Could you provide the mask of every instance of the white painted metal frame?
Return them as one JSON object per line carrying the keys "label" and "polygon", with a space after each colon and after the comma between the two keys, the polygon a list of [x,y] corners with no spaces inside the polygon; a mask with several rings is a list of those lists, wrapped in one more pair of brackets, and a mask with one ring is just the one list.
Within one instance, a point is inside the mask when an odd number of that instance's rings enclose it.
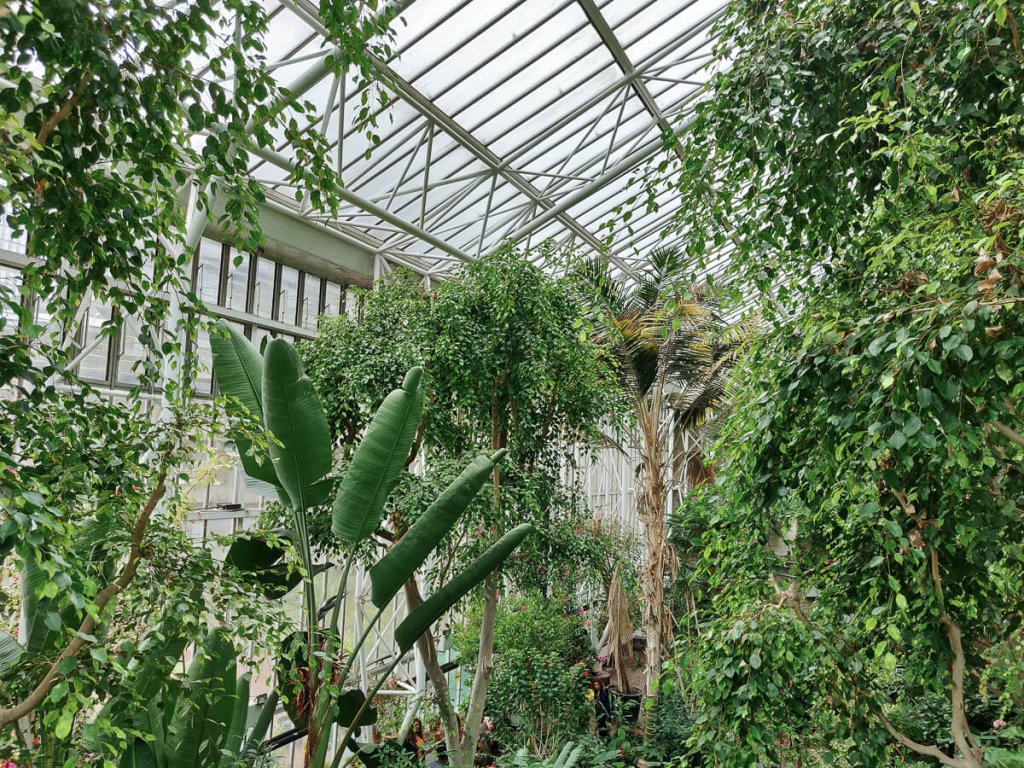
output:
{"label": "white painted metal frame", "polygon": [[[414,30],[397,36],[397,56],[391,61],[372,60],[381,84],[392,96],[392,104],[376,113],[381,143],[364,159],[365,141],[355,123],[360,98],[353,76],[328,76],[326,30],[313,0],[271,0],[271,23],[289,27],[284,55],[267,66],[282,77],[298,62],[313,61],[319,77],[311,79],[308,97],[322,108],[308,128],[329,137],[337,153],[337,170],[345,182],[344,207],[337,217],[294,202],[295,190],[286,177],[295,168],[286,143],[257,152],[251,169],[271,191],[277,204],[291,207],[296,216],[358,240],[387,261],[437,278],[450,274],[455,264],[481,256],[506,241],[534,244],[549,237],[606,256],[619,274],[633,275],[642,264],[634,249],[643,239],[633,236],[627,246],[605,247],[601,225],[613,216],[627,178],[666,146],[662,135],[685,129],[686,122],[676,120],[705,93],[715,21],[722,15],[725,0],[641,0],[624,12],[621,0],[566,0],[543,4],[527,0],[444,0],[428,4],[400,3]],[[565,55],[571,49],[580,70],[553,96],[536,99],[526,87],[534,71]],[[468,117],[467,106],[444,107],[476,72],[488,68],[490,92],[480,94],[489,106]],[[449,61],[465,59],[479,37],[502,41],[482,51],[463,78],[453,77]],[[504,111],[520,115],[517,123],[494,133]],[[648,232],[669,217],[664,213],[636,224]],[[658,32],[675,23],[679,32],[666,38]],[[627,53],[632,46],[644,49],[635,63]],[[503,34],[504,25],[514,25],[515,35]],[[510,102],[493,98],[494,93],[509,94]],[[608,78],[609,68],[618,68],[618,77]],[[653,34],[658,44],[642,45]]]}

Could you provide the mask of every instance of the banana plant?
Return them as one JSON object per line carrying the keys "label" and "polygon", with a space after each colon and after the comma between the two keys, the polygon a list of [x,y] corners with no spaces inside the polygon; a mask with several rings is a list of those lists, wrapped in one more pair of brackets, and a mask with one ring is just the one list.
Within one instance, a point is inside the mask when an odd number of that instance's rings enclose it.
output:
{"label": "banana plant", "polygon": [[[232,417],[247,419],[266,431],[266,440],[236,440],[243,471],[256,487],[272,488],[291,512],[291,538],[300,559],[305,611],[304,655],[309,695],[304,709],[307,732],[305,764],[313,768],[323,768],[328,758],[330,726],[338,724],[342,733],[331,766],[347,765],[357,754],[367,766],[375,764],[372,748],[353,741],[356,729],[373,718],[371,700],[420,635],[504,562],[532,530],[526,524],[513,529],[414,610],[396,628],[393,641],[398,650],[391,665],[369,692],[348,685],[357,654],[379,623],[384,610],[445,537],[492,474],[504,451],[477,457],[369,571],[372,604],[377,609],[345,657],[337,628],[348,577],[360,544],[380,529],[386,501],[401,478],[421,420],[423,407],[422,368],[409,370],[401,387],[391,392],[376,411],[339,484],[330,476],[334,462],[325,412],[293,346],[281,339],[271,340],[259,351],[236,329],[221,322],[210,338],[216,380]],[[307,527],[309,511],[325,503],[333,486],[338,485],[332,504],[332,534],[346,553],[338,593],[321,608],[317,592]]]}
{"label": "banana plant", "polygon": [[583,746],[568,742],[563,747],[558,755],[541,760],[534,759],[524,746],[518,751],[513,759],[512,765],[518,768],[575,768],[583,752]]}
{"label": "banana plant", "polygon": [[[248,727],[250,673],[237,675],[236,649],[222,630],[212,630],[199,642],[195,656],[184,678],[165,685],[163,680],[143,668],[138,678],[144,689],[139,693],[150,696],[147,711],[134,728],[149,735],[146,739],[137,737],[130,742],[120,761],[120,768],[227,768],[251,762],[268,730],[277,704],[276,695],[269,696],[252,728]],[[175,638],[170,641],[180,653],[186,645],[185,638]]]}

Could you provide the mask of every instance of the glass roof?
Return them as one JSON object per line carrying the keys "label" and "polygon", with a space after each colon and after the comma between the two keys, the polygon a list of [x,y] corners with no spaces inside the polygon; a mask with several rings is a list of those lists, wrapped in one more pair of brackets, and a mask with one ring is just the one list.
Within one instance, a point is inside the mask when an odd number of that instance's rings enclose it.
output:
{"label": "glass roof", "polygon": [[[320,130],[329,141],[350,199],[337,217],[300,205],[287,181],[290,149],[281,137],[275,158],[253,160],[250,171],[267,186],[269,198],[311,220],[354,237],[390,262],[409,265],[426,274],[442,277],[456,263],[487,253],[508,238],[535,245],[547,238],[598,250],[602,240],[601,226],[627,198],[629,173],[661,149],[663,132],[701,97],[711,72],[712,25],[724,8],[723,0],[406,0],[394,29],[394,58],[375,62],[392,101],[377,117],[380,142],[366,157],[367,137],[357,122],[360,96],[353,77],[321,76],[303,96],[318,107],[320,117],[308,130]],[[265,0],[272,24],[266,49],[276,58],[271,67],[280,84],[292,84],[331,51],[313,0]],[[632,272],[650,248],[661,242],[660,232],[671,213],[670,197],[660,211],[633,218],[633,233],[621,236],[608,255],[620,272]]]}

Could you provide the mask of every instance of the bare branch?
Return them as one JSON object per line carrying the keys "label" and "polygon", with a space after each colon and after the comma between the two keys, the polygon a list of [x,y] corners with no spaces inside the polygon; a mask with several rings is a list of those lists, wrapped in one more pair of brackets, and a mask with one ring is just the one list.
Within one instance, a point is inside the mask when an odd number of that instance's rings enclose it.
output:
{"label": "bare branch", "polygon": [[1024,436],[1009,426],[997,420],[993,422],[993,425],[1001,434],[1012,442],[1019,446],[1024,447]]}
{"label": "bare branch", "polygon": [[92,76],[91,69],[86,68],[79,80],[72,94],[41,127],[36,137],[37,144],[43,145],[58,125],[68,117],[80,100]]}
{"label": "bare branch", "polygon": [[954,768],[974,768],[974,763],[959,759],[950,757],[935,746],[922,744],[911,739],[897,729],[880,711],[872,710],[873,713],[888,733],[902,745],[921,755],[932,757],[938,760],[944,765]]}

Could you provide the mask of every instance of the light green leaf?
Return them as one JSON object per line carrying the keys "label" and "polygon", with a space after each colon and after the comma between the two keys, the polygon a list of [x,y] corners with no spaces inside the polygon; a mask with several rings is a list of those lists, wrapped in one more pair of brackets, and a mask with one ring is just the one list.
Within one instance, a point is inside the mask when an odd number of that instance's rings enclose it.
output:
{"label": "light green leaf", "polygon": [[403,583],[423,564],[431,552],[451,529],[492,473],[496,463],[505,455],[505,450],[494,453],[493,457],[478,456],[428,508],[420,518],[385,556],[372,567],[369,574],[372,582],[372,602],[379,608],[384,607],[401,588]]}
{"label": "light green leaf", "polygon": [[[238,330],[219,320],[209,338],[213,361],[213,373],[220,391],[237,399],[247,414],[259,424],[263,424],[263,396],[262,392],[263,358],[246,338]],[[269,456],[257,457],[252,454],[252,442],[243,438],[237,438],[235,443],[245,475],[258,483],[277,488],[280,484]],[[267,489],[263,488],[259,491],[265,494]],[[241,412],[236,406],[235,411]]]}
{"label": "light green leaf", "polygon": [[6,632],[0,632],[0,675],[4,674],[6,671],[14,666],[25,650],[17,641],[13,636]]}
{"label": "light green leaf", "polygon": [[420,636],[442,615],[474,587],[479,584],[507,558],[532,531],[531,525],[523,524],[509,532],[481,555],[461,573],[432,595],[421,605],[407,616],[395,631],[395,640],[403,653],[409,650]]}
{"label": "light green leaf", "polygon": [[422,368],[413,368],[407,374],[401,388],[393,391],[386,397],[372,420],[354,455],[340,486],[333,505],[332,531],[339,541],[351,543],[359,541],[373,533],[379,526],[385,502],[397,483],[413,442],[422,415],[423,395],[420,389]]}
{"label": "light green leaf", "polygon": [[309,378],[304,375],[300,359],[291,344],[282,339],[274,339],[267,344],[264,360],[263,381],[263,409],[265,426],[274,436],[270,451],[275,471],[295,511],[307,509],[314,488],[331,468],[332,456],[328,426],[322,406]]}

